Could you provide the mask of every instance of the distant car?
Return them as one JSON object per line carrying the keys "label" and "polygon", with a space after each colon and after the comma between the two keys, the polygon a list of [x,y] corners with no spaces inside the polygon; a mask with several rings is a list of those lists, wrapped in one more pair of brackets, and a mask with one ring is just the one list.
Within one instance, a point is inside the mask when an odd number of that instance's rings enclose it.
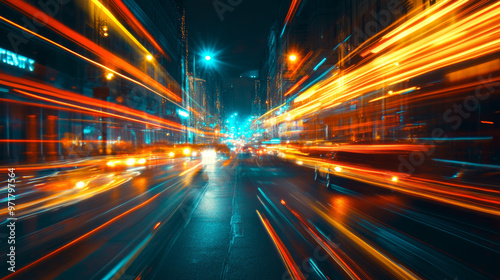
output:
{"label": "distant car", "polygon": [[271,156],[278,156],[279,152],[279,151],[275,149],[270,149],[272,150],[267,150],[267,154]]}
{"label": "distant car", "polygon": [[332,170],[330,166],[331,162],[333,162],[336,160],[335,156],[335,152],[331,153],[322,154],[318,157],[322,160],[326,162],[320,162],[316,163],[314,171],[314,181],[319,182],[317,181],[323,180],[325,181],[326,187],[328,189],[332,188],[332,184],[333,180],[332,179],[333,175],[331,174]]}
{"label": "distant car", "polygon": [[319,159],[315,165],[314,174],[314,181],[324,181],[328,189],[333,189],[335,186],[336,177],[338,177],[339,173],[344,172],[343,167],[347,165],[359,168],[366,168],[380,173],[387,177],[387,180],[396,183],[399,176],[404,175],[399,172],[398,167],[400,163],[399,156],[407,157],[407,153],[358,153],[352,152],[338,151],[336,152],[328,152],[319,155],[320,161]]}
{"label": "distant car", "polygon": [[152,156],[140,155],[135,156],[119,157],[110,158],[106,160],[106,164],[105,166],[108,171],[115,171],[124,170],[128,168],[145,166],[148,167],[152,164],[156,164],[156,158]]}

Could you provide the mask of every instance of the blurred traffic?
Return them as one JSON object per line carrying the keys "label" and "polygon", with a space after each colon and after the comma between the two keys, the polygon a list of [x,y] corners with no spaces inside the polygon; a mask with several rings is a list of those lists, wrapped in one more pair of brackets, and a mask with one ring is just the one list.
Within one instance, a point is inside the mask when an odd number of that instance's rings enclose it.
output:
{"label": "blurred traffic", "polygon": [[[8,266],[0,272],[1,279],[453,279],[500,279],[500,57],[500,1],[472,0],[374,0],[202,1],[194,5],[182,0],[136,0],[48,1],[0,0],[0,133],[0,168],[6,175],[0,178],[1,232],[0,248]],[[203,34],[206,27],[232,43],[220,48],[210,32]],[[215,10],[207,14],[206,4]]]}

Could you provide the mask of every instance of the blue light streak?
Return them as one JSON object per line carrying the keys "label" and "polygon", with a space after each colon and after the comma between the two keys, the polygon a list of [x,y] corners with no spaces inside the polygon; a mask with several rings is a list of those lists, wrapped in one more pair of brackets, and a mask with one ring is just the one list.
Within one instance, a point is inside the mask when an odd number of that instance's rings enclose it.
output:
{"label": "blue light streak", "polygon": [[494,138],[490,136],[491,137],[460,137],[450,138],[446,137],[440,138],[418,138],[419,140],[436,141],[472,141],[487,140],[491,140]]}
{"label": "blue light streak", "polygon": [[335,51],[341,44],[346,42],[352,35],[352,34],[347,37],[332,50]]}
{"label": "blue light streak", "polygon": [[320,76],[314,80],[302,89],[299,92],[299,93],[302,92],[311,86],[316,83],[323,78],[332,70],[337,66],[333,66],[326,71]]}
{"label": "blue light streak", "polygon": [[323,58],[324,59],[320,61],[313,69],[313,71],[316,71],[323,63],[324,65],[325,60],[326,62],[326,58],[327,57]]}

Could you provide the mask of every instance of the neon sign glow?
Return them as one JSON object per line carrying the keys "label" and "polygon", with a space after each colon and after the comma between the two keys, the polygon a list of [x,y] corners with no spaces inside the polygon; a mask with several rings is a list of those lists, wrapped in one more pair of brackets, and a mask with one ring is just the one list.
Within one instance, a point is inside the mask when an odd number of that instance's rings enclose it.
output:
{"label": "neon sign glow", "polygon": [[32,59],[17,54],[4,49],[0,48],[0,61],[4,64],[6,64],[17,67],[24,70],[27,69],[31,72],[34,71],[34,67],[35,61]]}

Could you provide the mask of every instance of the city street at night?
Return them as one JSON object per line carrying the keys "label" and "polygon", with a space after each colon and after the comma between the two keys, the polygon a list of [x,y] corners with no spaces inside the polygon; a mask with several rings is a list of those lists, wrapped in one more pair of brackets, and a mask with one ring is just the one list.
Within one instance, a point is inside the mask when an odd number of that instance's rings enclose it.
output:
{"label": "city street at night", "polygon": [[478,0],[33,0],[0,0],[0,244],[1,280],[119,280],[240,280],[252,279],[385,280],[479,280],[500,279],[500,1]]}
{"label": "city street at night", "polygon": [[[291,279],[295,277],[312,279],[355,278],[389,279],[401,277],[405,279],[487,279],[499,272],[496,257],[500,248],[495,238],[499,229],[495,219],[488,215],[463,210],[448,204],[420,198],[369,184],[346,180],[341,183],[335,191],[328,190],[322,182],[315,183],[310,169],[276,160],[267,156],[251,158],[242,155],[232,159],[206,161],[200,166],[198,160],[173,161],[156,169],[154,174],[141,171],[114,173],[115,181],[125,179],[119,186],[107,185],[108,189],[91,196],[84,194],[74,198],[75,192],[67,192],[58,197],[51,208],[18,214],[23,220],[21,227],[16,228],[18,247],[17,254],[23,257],[17,265],[23,268],[16,272],[19,279],[37,279],[41,274],[48,278],[73,279],[111,279],[117,275],[125,279],[166,279]],[[39,198],[27,198],[27,203],[35,203]],[[94,187],[89,186],[88,192],[93,192]]]}

